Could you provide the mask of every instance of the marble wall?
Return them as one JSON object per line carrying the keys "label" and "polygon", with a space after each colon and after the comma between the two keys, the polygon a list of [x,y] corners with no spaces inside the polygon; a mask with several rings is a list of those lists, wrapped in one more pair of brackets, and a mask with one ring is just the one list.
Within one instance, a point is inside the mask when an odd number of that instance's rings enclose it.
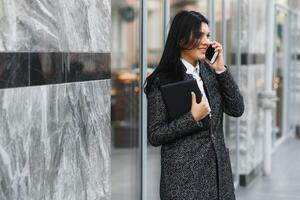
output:
{"label": "marble wall", "polygon": [[58,85],[30,87],[0,90],[0,178],[1,182],[0,193],[0,199],[4,200],[27,199],[55,199],[59,200],[66,199],[72,200],[95,199],[110,199],[110,105],[110,84],[110,80]]}
{"label": "marble wall", "polygon": [[106,200],[111,199],[111,102],[110,93],[111,89],[110,52],[111,0],[106,0],[0,0],[0,200],[7,200],[88,200],[93,199]]}
{"label": "marble wall", "polygon": [[21,51],[39,51],[54,52],[58,51],[85,52],[110,52],[111,5],[110,0],[58,0],[54,1],[44,0],[0,0],[0,51],[12,52]]}

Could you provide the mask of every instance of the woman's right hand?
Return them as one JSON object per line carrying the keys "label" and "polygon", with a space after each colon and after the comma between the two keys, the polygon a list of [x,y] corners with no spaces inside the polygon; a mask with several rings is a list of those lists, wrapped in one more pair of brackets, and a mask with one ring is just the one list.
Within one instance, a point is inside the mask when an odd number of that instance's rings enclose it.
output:
{"label": "woman's right hand", "polygon": [[193,116],[196,121],[199,121],[206,117],[209,114],[210,110],[208,102],[206,98],[207,97],[202,96],[201,101],[200,103],[197,103],[196,98],[196,96],[194,92],[192,92],[192,99],[191,112]]}

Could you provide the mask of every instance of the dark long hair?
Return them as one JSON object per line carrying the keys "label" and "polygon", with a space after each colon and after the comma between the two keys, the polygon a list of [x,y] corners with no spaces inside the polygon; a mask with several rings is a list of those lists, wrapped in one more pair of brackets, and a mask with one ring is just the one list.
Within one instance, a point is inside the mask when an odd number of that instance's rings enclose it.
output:
{"label": "dark long hair", "polygon": [[180,51],[183,50],[193,49],[199,45],[202,34],[200,31],[201,29],[201,23],[205,23],[208,24],[208,20],[204,16],[198,12],[192,11],[180,11],[174,18],[171,25],[166,42],[162,56],[158,65],[152,73],[146,78],[144,92],[148,95],[154,80],[159,77],[158,81],[158,85],[160,85],[167,80],[170,82],[178,81],[183,79],[183,74],[182,67],[180,59]]}

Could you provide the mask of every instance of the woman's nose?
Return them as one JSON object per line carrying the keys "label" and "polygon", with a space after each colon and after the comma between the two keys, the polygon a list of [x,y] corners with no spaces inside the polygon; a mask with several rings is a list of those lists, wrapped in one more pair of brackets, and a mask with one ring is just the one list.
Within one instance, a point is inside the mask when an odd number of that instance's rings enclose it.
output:
{"label": "woman's nose", "polygon": [[206,44],[209,45],[210,43],[210,39],[208,37],[206,40]]}
{"label": "woman's nose", "polygon": [[202,44],[205,45],[210,45],[210,41],[209,38],[205,38],[202,40]]}

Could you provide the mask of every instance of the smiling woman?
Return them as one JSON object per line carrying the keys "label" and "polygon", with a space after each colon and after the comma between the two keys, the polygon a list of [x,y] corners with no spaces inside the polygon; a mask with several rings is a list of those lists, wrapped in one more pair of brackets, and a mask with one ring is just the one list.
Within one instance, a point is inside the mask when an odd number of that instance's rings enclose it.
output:
{"label": "smiling woman", "polygon": [[202,22],[200,28],[199,32],[191,33],[191,35],[189,41],[185,42],[186,43],[181,44],[182,48],[181,57],[190,62],[191,63],[192,61],[194,66],[196,65],[196,61],[200,59],[203,60],[205,59],[205,53],[210,43],[209,39],[209,33],[208,22]]}
{"label": "smiling woman", "polygon": [[[223,112],[232,116],[237,117],[241,116],[244,111],[244,107],[243,98],[229,71],[224,65],[222,45],[216,41],[209,42],[209,33],[208,20],[200,13],[193,11],[182,11],[175,16],[171,25],[162,56],[158,66],[154,71],[146,80],[145,92],[148,99],[148,140],[154,146],[161,146],[161,165],[160,196],[162,200],[176,199],[195,200],[193,199],[212,200],[231,200],[235,199],[231,168],[228,149],[225,145],[223,131]],[[191,79],[195,79],[203,97],[200,103],[196,102],[194,93],[190,94],[192,103],[191,110],[177,118],[171,120],[167,113],[166,106],[161,93],[161,86],[172,82],[176,82]],[[213,64],[209,63],[205,56],[206,50],[210,44],[218,52],[218,56]],[[210,117],[209,128],[203,126],[203,119],[209,115]]]}

